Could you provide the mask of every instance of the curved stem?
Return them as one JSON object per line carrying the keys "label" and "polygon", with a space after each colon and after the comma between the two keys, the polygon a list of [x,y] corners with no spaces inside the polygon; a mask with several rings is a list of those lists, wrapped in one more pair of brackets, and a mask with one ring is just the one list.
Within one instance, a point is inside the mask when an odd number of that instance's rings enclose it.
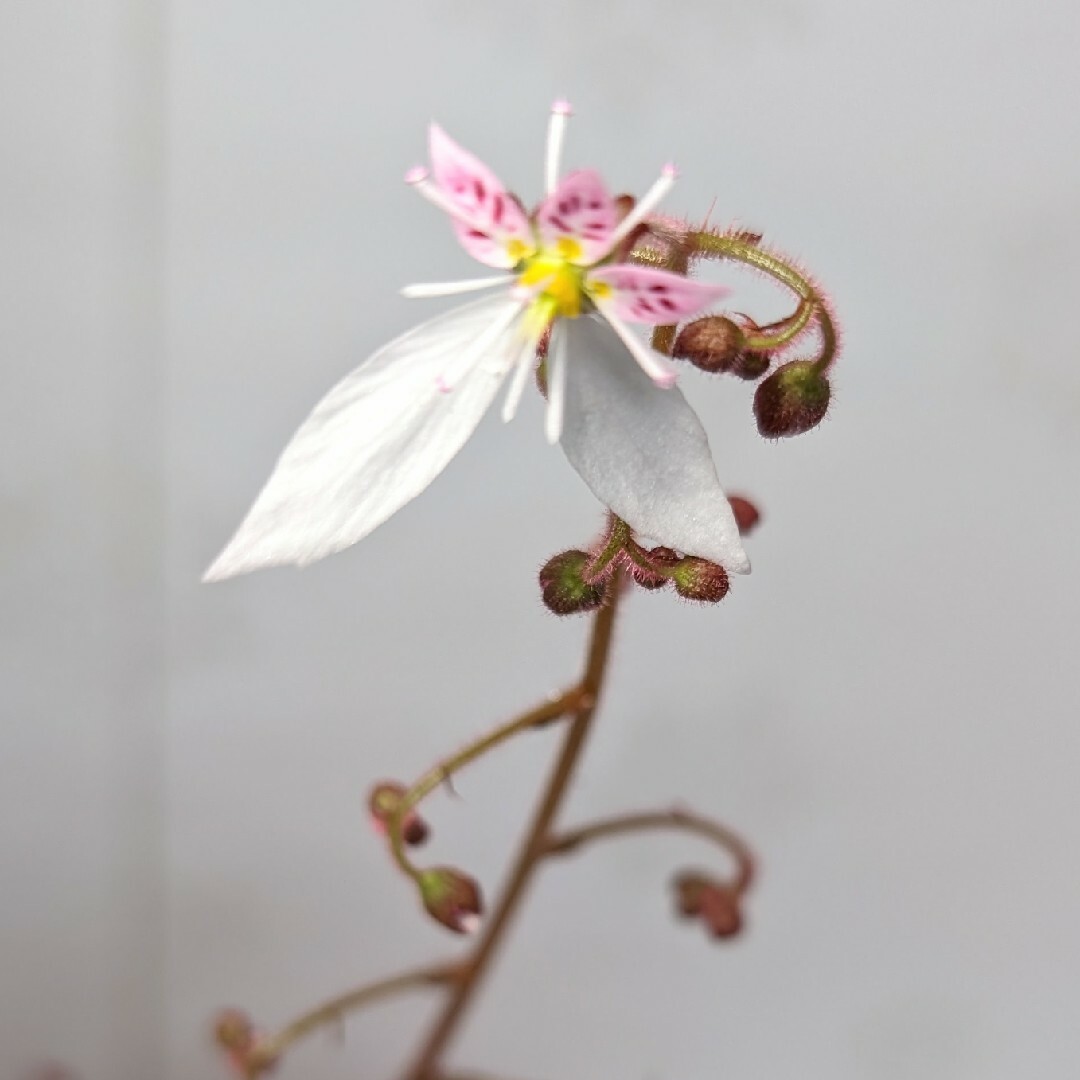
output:
{"label": "curved stem", "polygon": [[324,1003],[294,1020],[275,1034],[260,1042],[259,1055],[270,1061],[280,1056],[288,1046],[325,1024],[340,1021],[346,1013],[370,1004],[379,999],[413,988],[428,985],[437,986],[450,984],[460,974],[461,966],[457,962],[437,965],[430,965],[383,979],[349,991]]}
{"label": "curved stem", "polygon": [[568,854],[595,840],[648,830],[668,828],[695,833],[711,841],[729,854],[736,864],[736,877],[731,886],[739,892],[746,891],[754,875],[754,859],[751,850],[739,836],[722,824],[680,808],[669,810],[637,812],[603,819],[552,836],[544,852],[548,856]]}
{"label": "curved stem", "polygon": [[451,990],[449,999],[437,1018],[412,1067],[406,1075],[411,1080],[426,1080],[436,1076],[439,1062],[490,966],[537,867],[544,857],[552,824],[565,795],[590,729],[607,668],[620,592],[620,573],[616,570],[608,580],[606,603],[595,612],[585,671],[578,687],[578,698],[571,723],[547,785],[518,853],[503,893],[498,899],[471,956],[466,960],[461,977]]}
{"label": "curved stem", "polygon": [[402,871],[415,879],[420,872],[408,857],[403,836],[403,825],[406,815],[431,792],[448,781],[460,769],[517,734],[560,718],[570,712],[581,695],[580,687],[575,687],[507,722],[473,742],[451,757],[429,770],[402,795],[387,823],[387,832],[393,857]]}
{"label": "curved stem", "polygon": [[822,373],[830,366],[836,354],[838,341],[834,322],[826,302],[812,283],[785,261],[740,237],[707,230],[687,232],[684,242],[689,246],[692,258],[731,259],[755,268],[787,286],[808,306],[807,324],[811,316],[816,316],[821,332],[821,352],[814,366]]}

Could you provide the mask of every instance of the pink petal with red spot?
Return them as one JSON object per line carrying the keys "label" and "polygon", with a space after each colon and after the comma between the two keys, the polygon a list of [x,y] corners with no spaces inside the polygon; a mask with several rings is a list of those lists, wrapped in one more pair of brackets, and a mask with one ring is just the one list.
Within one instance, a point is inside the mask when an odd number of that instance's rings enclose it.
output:
{"label": "pink petal with red spot", "polygon": [[598,173],[591,170],[581,170],[566,175],[554,191],[541,203],[536,213],[536,225],[543,247],[556,249],[559,240],[571,240],[580,245],[582,254],[571,261],[581,265],[589,265],[607,254],[618,217],[615,204]]}
{"label": "pink petal with red spot", "polygon": [[607,284],[613,292],[603,300],[617,316],[627,321],[656,325],[670,324],[697,313],[731,292],[727,287],[700,282],[663,270],[621,264],[598,269],[588,274],[587,286],[599,283]]}
{"label": "pink petal with red spot", "polygon": [[526,214],[493,172],[477,158],[454,142],[441,128],[432,123],[429,134],[429,151],[433,178],[441,191],[460,214],[452,221],[459,239],[469,254],[486,265],[504,268],[512,267],[519,260],[508,252],[507,244],[516,239],[531,250],[533,246],[532,232]]}

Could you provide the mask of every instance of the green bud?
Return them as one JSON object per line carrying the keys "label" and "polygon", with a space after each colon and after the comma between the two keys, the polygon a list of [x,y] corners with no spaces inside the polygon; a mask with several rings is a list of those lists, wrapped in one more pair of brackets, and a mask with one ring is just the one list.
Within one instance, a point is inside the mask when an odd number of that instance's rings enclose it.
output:
{"label": "green bud", "polygon": [[816,426],[825,415],[829,405],[831,390],[827,375],[817,370],[814,361],[800,360],[783,365],[759,385],[754,398],[754,410],[759,431],[765,438],[781,438],[801,434]]}
{"label": "green bud", "polygon": [[675,567],[672,577],[677,593],[684,598],[701,602],[716,603],[723,599],[728,593],[730,586],[729,578],[723,567],[698,557],[688,556]]}
{"label": "green bud", "polygon": [[479,887],[474,879],[452,867],[435,867],[420,872],[417,882],[425,908],[435,919],[457,933],[466,934],[475,930],[482,910],[482,901]]}
{"label": "green bud", "polygon": [[553,556],[541,569],[538,575],[544,604],[556,615],[569,615],[596,609],[603,603],[606,589],[603,581],[585,581],[584,573],[590,562],[590,555],[583,551],[572,549]]}

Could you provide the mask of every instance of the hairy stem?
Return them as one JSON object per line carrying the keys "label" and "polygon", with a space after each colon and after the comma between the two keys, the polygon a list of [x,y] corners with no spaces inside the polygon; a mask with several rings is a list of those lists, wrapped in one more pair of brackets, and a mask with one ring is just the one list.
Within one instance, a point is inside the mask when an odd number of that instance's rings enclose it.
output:
{"label": "hairy stem", "polygon": [[608,581],[606,602],[594,615],[585,670],[578,687],[578,700],[560,752],[532,820],[519,849],[504,889],[495,904],[472,954],[465,960],[461,977],[450,990],[448,1000],[436,1019],[413,1065],[406,1075],[409,1080],[431,1080],[437,1075],[439,1063],[494,959],[537,867],[542,861],[549,844],[551,827],[568,788],[591,726],[607,667],[621,587],[621,576],[617,570]]}
{"label": "hairy stem", "polygon": [[[784,340],[791,340],[815,316],[821,333],[821,351],[814,365],[821,373],[828,369],[836,355],[838,340],[832,315],[824,298],[810,280],[781,258],[738,236],[707,230],[687,232],[685,239],[691,253],[691,258],[730,259],[752,267],[772,277],[792,290],[801,300],[800,310],[792,318],[792,326],[797,324],[801,314],[805,311],[804,323]],[[777,346],[775,340],[769,348]]]}

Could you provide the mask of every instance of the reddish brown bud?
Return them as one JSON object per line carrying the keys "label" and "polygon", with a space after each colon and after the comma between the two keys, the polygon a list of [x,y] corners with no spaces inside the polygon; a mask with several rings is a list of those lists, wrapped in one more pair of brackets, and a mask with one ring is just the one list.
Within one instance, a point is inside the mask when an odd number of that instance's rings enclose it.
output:
{"label": "reddish brown bud", "polygon": [[[393,781],[385,781],[378,784],[373,788],[369,797],[369,808],[376,827],[385,832],[406,791],[405,786]],[[401,826],[402,841],[408,846],[418,846],[423,844],[429,836],[429,828],[422,816],[414,809],[410,809],[404,816]]]}
{"label": "reddish brown bud", "polygon": [[590,561],[588,553],[573,549],[554,555],[541,569],[538,574],[544,604],[556,615],[567,615],[594,610],[602,604],[606,593],[605,584],[601,581],[585,581],[584,573]]}
{"label": "reddish brown bud", "polygon": [[758,379],[770,367],[771,355],[747,349],[745,329],[729,318],[724,316],[707,316],[685,325],[675,340],[673,352],[675,358],[687,359],[699,369],[712,373],[728,373],[747,380]]}
{"label": "reddish brown bud", "polygon": [[644,553],[649,566],[643,566],[636,563],[631,564],[630,573],[635,582],[645,589],[652,590],[663,588],[670,583],[671,579],[670,575],[662,572],[670,569],[679,563],[681,557],[672,549],[665,547],[657,547]]}
{"label": "reddish brown bud", "polygon": [[685,918],[697,918],[703,923],[713,938],[724,939],[737,935],[742,928],[743,922],[739,892],[730,886],[697,872],[691,871],[679,875],[673,882],[677,914]]}
{"label": "reddish brown bud", "polygon": [[754,407],[759,433],[768,438],[789,437],[803,433],[816,426],[825,415],[829,405],[831,390],[827,376],[817,370],[813,361],[792,361],[782,366],[759,385],[755,395]]}
{"label": "reddish brown bud", "polygon": [[470,933],[475,930],[482,908],[482,900],[479,887],[475,880],[452,867],[438,867],[421,871],[417,881],[425,908],[438,921],[457,933]]}
{"label": "reddish brown bud", "polygon": [[230,1008],[221,1011],[215,1019],[213,1029],[215,1041],[221,1049],[231,1053],[246,1054],[254,1042],[255,1034],[253,1025],[247,1014],[238,1009]]}
{"label": "reddish brown bud", "polygon": [[741,535],[748,535],[760,521],[760,512],[754,503],[742,496],[732,495],[728,499]]}
{"label": "reddish brown bud", "polygon": [[723,567],[698,557],[688,556],[680,561],[673,571],[672,577],[677,593],[684,598],[702,602],[715,603],[721,601],[728,593],[730,586],[729,578]]}
{"label": "reddish brown bud", "polygon": [[708,316],[696,320],[684,326],[677,336],[672,355],[678,359],[686,359],[702,370],[713,373],[730,371],[734,362],[745,347],[745,336],[741,328],[732,320],[724,316]]}

